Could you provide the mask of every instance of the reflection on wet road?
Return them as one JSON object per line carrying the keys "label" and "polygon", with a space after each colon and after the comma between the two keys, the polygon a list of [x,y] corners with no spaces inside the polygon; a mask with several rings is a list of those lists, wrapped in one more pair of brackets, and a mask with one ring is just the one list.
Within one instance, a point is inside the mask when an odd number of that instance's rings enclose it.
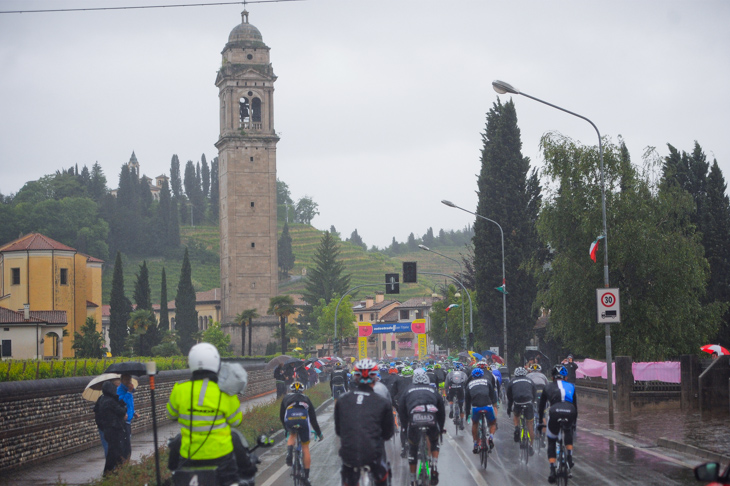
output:
{"label": "reflection on wet road", "polygon": [[[584,485],[698,485],[689,466],[694,464],[685,463],[681,458],[671,457],[663,450],[653,447],[644,447],[619,438],[614,439],[580,428],[575,446],[576,466],[569,484]],[[500,411],[499,418],[500,429],[496,433],[495,449],[490,458],[487,470],[481,469],[478,456],[472,454],[472,438],[461,433],[454,437],[454,426],[447,420],[447,432],[444,436],[439,462],[440,484],[445,486],[454,485],[504,485],[527,486],[547,484],[548,466],[545,450],[531,458],[527,466],[520,464],[518,444],[512,441],[513,425],[504,412]],[[334,433],[331,405],[320,413],[319,420],[326,438],[321,442],[312,444],[312,466],[310,479],[313,486],[339,486],[341,482],[339,471],[341,463],[337,454],[340,444]],[[293,484],[283,457],[286,448],[278,446],[263,458],[265,469],[256,481],[258,486],[281,486]],[[407,461],[400,458],[399,448],[393,440],[385,447],[393,470],[393,486],[408,486]]]}

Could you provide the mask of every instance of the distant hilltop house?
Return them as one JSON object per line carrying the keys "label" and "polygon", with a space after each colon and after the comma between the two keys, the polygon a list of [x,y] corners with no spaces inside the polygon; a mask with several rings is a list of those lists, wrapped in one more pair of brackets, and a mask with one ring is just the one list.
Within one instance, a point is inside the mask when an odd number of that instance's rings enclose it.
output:
{"label": "distant hilltop house", "polygon": [[102,260],[81,253],[77,250],[38,233],[31,233],[0,247],[0,334],[2,358],[23,359],[62,358],[74,356],[73,346],[74,332],[80,332],[88,316],[94,318],[98,324],[97,330],[101,332]]}
{"label": "distant hilltop house", "polygon": [[[164,181],[169,181],[169,178],[163,174],[158,176],[153,180],[145,175],[141,175],[140,179],[148,184],[154,200],[159,202],[160,196],[160,192],[163,185]],[[139,177],[140,171],[140,165],[133,150],[129,161],[127,164],[130,170],[135,172]],[[117,196],[118,189],[114,189],[109,192],[115,197]]]}

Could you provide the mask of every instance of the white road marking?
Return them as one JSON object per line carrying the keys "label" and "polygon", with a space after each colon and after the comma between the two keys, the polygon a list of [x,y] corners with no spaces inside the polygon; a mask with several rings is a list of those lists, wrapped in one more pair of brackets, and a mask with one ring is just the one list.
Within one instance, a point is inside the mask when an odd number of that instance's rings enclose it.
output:
{"label": "white road marking", "polygon": [[446,434],[447,439],[449,443],[454,449],[460,457],[462,461],[465,465],[466,469],[474,480],[477,486],[489,486],[486,480],[481,476],[479,472],[465,453],[462,449],[453,439],[450,434]]}

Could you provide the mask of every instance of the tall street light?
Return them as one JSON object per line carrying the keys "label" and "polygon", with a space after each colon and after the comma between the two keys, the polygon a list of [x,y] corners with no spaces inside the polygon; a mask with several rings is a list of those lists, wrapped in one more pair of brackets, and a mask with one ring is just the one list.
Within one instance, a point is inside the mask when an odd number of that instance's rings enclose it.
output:
{"label": "tall street light", "polygon": [[[440,253],[422,244],[418,245],[420,249],[434,253],[440,256],[450,260],[458,264],[460,269],[460,273],[463,277],[463,267],[461,263],[457,260]],[[465,320],[464,299],[461,295],[462,305],[462,343],[466,348],[465,331]],[[456,295],[454,296],[458,298],[460,296]]]}
{"label": "tall street light", "polygon": [[486,217],[470,211],[456,205],[450,201],[446,200],[440,201],[447,206],[459,209],[497,225],[500,230],[501,235],[502,257],[502,284],[501,288],[496,288],[503,294],[503,356],[506,365],[508,362],[507,328],[506,313],[506,297],[507,291],[506,287],[505,270],[504,234],[501,225],[495,221]]}
{"label": "tall street light", "polygon": [[[604,254],[604,287],[609,289],[608,246],[605,189],[605,181],[603,155],[602,141],[600,132],[594,123],[589,119],[583,116],[558,106],[532,96],[522,92],[508,83],[498,80],[496,80],[491,83],[495,91],[500,94],[510,94],[521,95],[582,119],[588,122],[595,130],[598,136],[600,166],[601,184],[603,232]],[[606,322],[605,327],[606,352],[607,372],[609,424],[614,422],[613,397],[612,357],[610,329],[610,324]]]}

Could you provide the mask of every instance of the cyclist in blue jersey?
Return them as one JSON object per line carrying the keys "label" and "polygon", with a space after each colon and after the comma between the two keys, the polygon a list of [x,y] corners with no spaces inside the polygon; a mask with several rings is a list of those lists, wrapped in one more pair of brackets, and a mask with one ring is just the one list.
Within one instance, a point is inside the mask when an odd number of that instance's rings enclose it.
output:
{"label": "cyclist in blue jersey", "polygon": [[552,484],[556,482],[556,443],[560,429],[559,419],[568,419],[568,426],[564,431],[564,440],[567,451],[567,462],[570,468],[574,467],[573,452],[573,438],[572,429],[575,425],[577,418],[577,399],[574,384],[565,381],[568,371],[564,365],[558,364],[552,369],[553,382],[546,387],[541,396],[539,408],[539,421],[541,431],[546,425],[542,425],[545,408],[549,402],[550,407],[547,428],[548,445],[547,452],[550,465],[550,474],[547,481]]}
{"label": "cyclist in blue jersey", "polygon": [[495,382],[498,399],[500,398],[501,394],[501,389],[503,385],[503,379],[500,369],[499,371],[500,366],[496,363],[491,363],[490,368],[491,372],[495,379]]}
{"label": "cyclist in blue jersey", "polygon": [[471,417],[472,421],[472,434],[474,443],[473,454],[479,454],[478,432],[479,422],[481,412],[486,414],[489,431],[488,445],[490,450],[494,448],[493,436],[496,431],[497,425],[497,419],[495,406],[497,399],[495,387],[490,379],[486,377],[483,369],[479,368],[475,368],[471,373],[471,380],[467,384],[465,401],[466,401],[465,409]]}

